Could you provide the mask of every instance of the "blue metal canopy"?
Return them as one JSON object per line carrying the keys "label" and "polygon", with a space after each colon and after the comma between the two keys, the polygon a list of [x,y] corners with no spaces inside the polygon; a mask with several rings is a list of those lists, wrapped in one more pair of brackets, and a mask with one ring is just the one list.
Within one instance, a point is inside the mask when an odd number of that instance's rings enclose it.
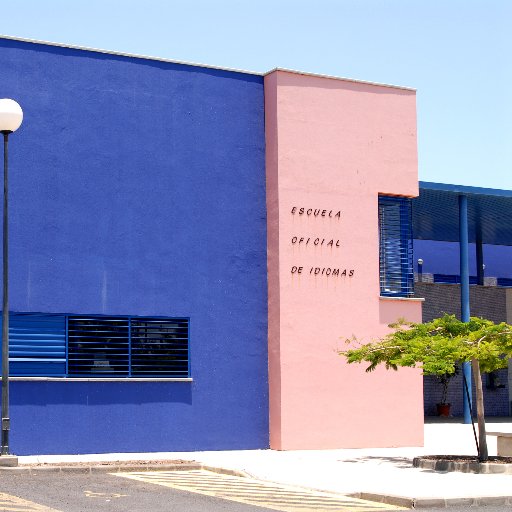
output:
{"label": "blue metal canopy", "polygon": [[458,199],[462,194],[468,198],[468,228],[469,242],[476,242],[479,236],[483,244],[512,246],[512,191],[495,189],[425,182],[419,182],[420,194],[418,198],[413,199],[412,205],[413,223],[413,235],[415,239],[459,242],[459,206]]}

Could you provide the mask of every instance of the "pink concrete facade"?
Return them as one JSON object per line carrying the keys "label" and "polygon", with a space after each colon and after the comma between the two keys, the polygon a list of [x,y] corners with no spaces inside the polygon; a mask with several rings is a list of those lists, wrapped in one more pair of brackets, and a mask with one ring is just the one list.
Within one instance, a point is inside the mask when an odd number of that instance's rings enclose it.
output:
{"label": "pink concrete facade", "polygon": [[380,298],[379,284],[378,195],[414,196],[418,194],[415,91],[275,70],[265,77],[268,233],[270,441],[273,449],[321,449],[343,447],[415,446],[423,444],[423,402],[421,373],[415,370],[386,371],[381,369],[366,375],[363,366],[346,364],[336,351],[345,347],[344,340],[354,335],[363,340],[371,340],[387,332],[387,325],[401,317],[421,322],[421,303],[417,301]]}

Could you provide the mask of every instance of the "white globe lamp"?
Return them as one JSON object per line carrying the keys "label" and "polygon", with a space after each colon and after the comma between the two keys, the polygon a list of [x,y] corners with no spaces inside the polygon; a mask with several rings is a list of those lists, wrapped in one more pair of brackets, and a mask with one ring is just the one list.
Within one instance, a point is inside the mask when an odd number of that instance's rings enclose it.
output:
{"label": "white globe lamp", "polygon": [[0,132],[4,133],[5,132],[11,133],[16,131],[20,126],[22,122],[23,118],[23,112],[19,104],[15,100],[5,98],[0,100]]}

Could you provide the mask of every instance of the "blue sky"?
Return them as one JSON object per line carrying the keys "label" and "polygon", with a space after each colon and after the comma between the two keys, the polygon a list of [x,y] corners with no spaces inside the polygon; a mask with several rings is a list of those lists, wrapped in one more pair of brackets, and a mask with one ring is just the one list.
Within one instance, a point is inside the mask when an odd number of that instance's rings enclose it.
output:
{"label": "blue sky", "polygon": [[18,0],[1,2],[0,34],[85,46],[256,71],[266,71],[277,66],[371,81],[411,86],[418,90],[418,139],[420,180],[512,189],[512,0],[256,0],[252,1],[148,0]]}

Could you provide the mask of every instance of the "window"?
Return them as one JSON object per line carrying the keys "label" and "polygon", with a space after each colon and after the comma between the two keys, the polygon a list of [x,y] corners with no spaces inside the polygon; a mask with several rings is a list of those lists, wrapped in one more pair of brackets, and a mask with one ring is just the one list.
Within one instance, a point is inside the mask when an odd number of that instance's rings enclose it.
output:
{"label": "window", "polygon": [[378,205],[379,227],[380,295],[385,296],[392,296],[407,297],[413,294],[414,279],[413,268],[411,199],[405,198],[380,196]]}
{"label": "window", "polygon": [[125,377],[189,377],[189,320],[185,318],[125,317],[32,314],[12,313],[10,317],[9,337],[10,341],[10,374],[14,376]]}

